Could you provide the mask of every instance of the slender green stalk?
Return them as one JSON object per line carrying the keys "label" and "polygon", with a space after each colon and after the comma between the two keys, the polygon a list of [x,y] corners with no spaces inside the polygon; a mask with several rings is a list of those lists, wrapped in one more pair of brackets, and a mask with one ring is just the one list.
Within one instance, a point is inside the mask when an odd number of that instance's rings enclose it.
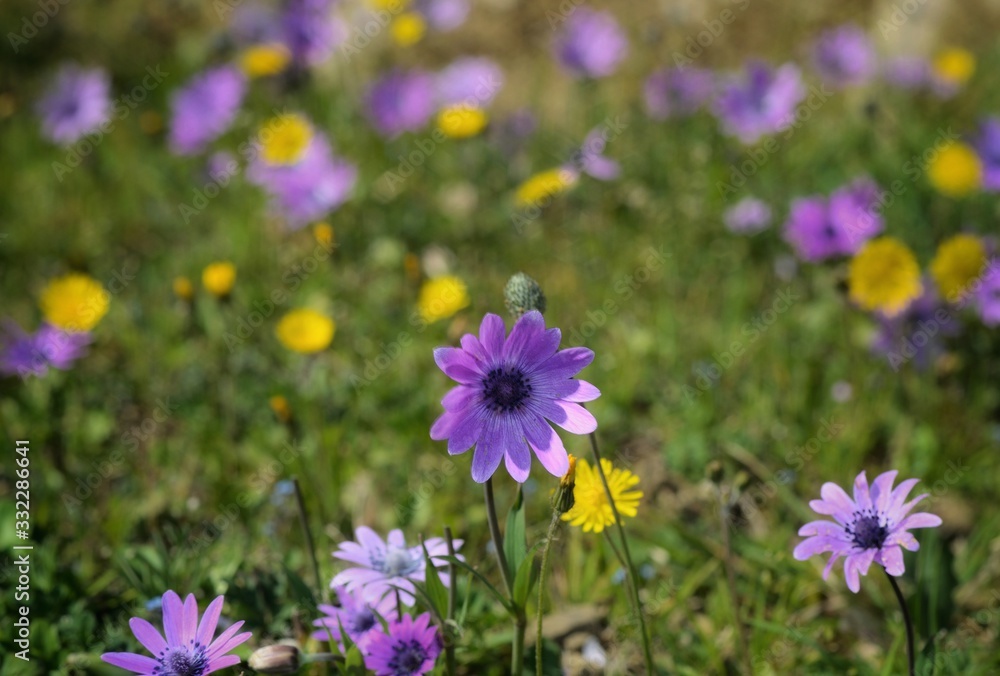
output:
{"label": "slender green stalk", "polygon": [[621,517],[614,500],[601,461],[602,459],[595,432],[589,434],[591,448],[595,460],[595,464],[612,511],[619,536],[627,575],[631,578],[632,582],[631,588],[636,615],[640,624],[646,673],[651,676],[655,673],[650,641],[640,599],[638,579],[631,556],[626,535]]}
{"label": "slender green stalk", "polygon": [[512,576],[505,555],[503,537],[500,531],[496,511],[493,490],[492,477],[484,482],[484,495],[487,512],[488,523],[498,563],[505,586],[513,608],[512,616],[514,621],[514,634],[512,642],[512,657],[511,670],[512,676],[520,676],[523,669],[524,636],[526,627],[526,620],[523,609],[517,606],[514,600]]}
{"label": "slender green stalk", "polygon": [[915,644],[913,624],[903,595],[894,577],[886,571],[886,574],[892,587],[901,609],[905,626],[907,639],[908,671],[910,676],[915,676]]}
{"label": "slender green stalk", "polygon": [[[292,477],[294,492],[301,525],[303,530],[317,588],[320,600],[328,601],[328,588],[323,584],[310,527],[303,496],[297,477]],[[336,643],[331,628],[327,626],[327,634],[332,648]]]}
{"label": "slender green stalk", "polygon": [[[451,528],[446,525],[444,529],[448,554],[451,559],[448,564],[448,574],[449,578],[446,623],[450,623],[454,620],[456,601],[456,567],[453,560],[456,556]],[[446,634],[445,648],[446,658],[446,671],[449,676],[455,676],[457,670],[454,639],[449,628]]]}
{"label": "slender green stalk", "polygon": [[732,553],[729,529],[728,508],[726,496],[720,483],[718,490],[720,509],[720,521],[724,554],[723,561],[726,573],[727,585],[733,608],[734,617],[746,676],[753,676],[753,669],[750,654],[749,639],[741,616],[739,598],[735,578],[735,573],[732,561]]}
{"label": "slender green stalk", "polygon": [[560,512],[557,507],[553,512],[547,534],[542,556],[538,582],[538,605],[536,615],[536,643],[535,647],[536,657],[536,676],[542,676],[543,670],[542,648],[543,642],[543,620],[544,584],[550,548],[560,522]]}

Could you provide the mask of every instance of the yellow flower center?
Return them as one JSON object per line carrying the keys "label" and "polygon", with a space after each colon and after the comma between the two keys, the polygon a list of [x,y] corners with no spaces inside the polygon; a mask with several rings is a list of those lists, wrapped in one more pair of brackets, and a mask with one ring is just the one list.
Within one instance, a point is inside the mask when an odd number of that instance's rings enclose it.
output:
{"label": "yellow flower center", "polygon": [[299,161],[312,140],[312,129],[308,122],[299,115],[287,114],[273,118],[260,129],[259,135],[262,145],[262,152],[264,160],[270,164],[283,165],[292,165]]}

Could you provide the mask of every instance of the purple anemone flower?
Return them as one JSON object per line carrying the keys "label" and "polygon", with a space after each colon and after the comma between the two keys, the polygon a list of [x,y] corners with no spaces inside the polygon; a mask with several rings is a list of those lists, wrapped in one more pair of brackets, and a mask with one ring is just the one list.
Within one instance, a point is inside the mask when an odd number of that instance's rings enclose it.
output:
{"label": "purple anemone flower", "polygon": [[1000,324],[1000,268],[994,260],[989,265],[988,270],[981,274],[981,285],[976,296],[976,304],[981,319],[985,325],[993,327]]}
{"label": "purple anemone flower", "polygon": [[335,588],[340,603],[339,607],[321,604],[317,608],[326,615],[313,621],[313,625],[321,629],[312,633],[312,638],[319,641],[329,641],[331,637],[338,642],[342,652],[344,648],[340,630],[341,626],[352,642],[363,652],[374,630],[380,629],[379,617],[391,621],[396,619],[398,614],[396,602],[392,595],[388,595],[376,602],[371,602],[348,593],[344,588]]}
{"label": "purple anemone flower", "polygon": [[436,31],[445,32],[456,29],[464,23],[468,15],[470,8],[468,0],[416,0],[415,8],[424,18],[428,26]]}
{"label": "purple anemone flower", "polygon": [[569,17],[555,44],[555,52],[560,63],[575,77],[601,78],[613,74],[621,62],[628,55],[628,41],[615,18],[612,14],[578,7]]}
{"label": "purple anemone flower", "polygon": [[393,138],[405,132],[417,131],[425,126],[435,111],[435,78],[425,71],[394,71],[382,77],[370,89],[367,96],[367,108],[369,119],[378,132],[387,137]]}
{"label": "purple anemone flower", "polygon": [[912,301],[904,311],[892,317],[877,312],[878,330],[871,345],[871,352],[886,357],[891,367],[896,368],[905,361],[912,360],[917,369],[924,370],[944,351],[943,343],[945,338],[957,335],[961,329],[961,323],[950,308],[939,297],[930,278],[922,282],[924,290],[921,296]]}
{"label": "purple anemone flower", "polygon": [[86,69],[74,64],[68,64],[61,67],[54,79],[36,105],[44,135],[54,142],[61,144],[71,144],[87,134],[95,131],[111,118],[112,104],[110,96],[110,79],[106,71],[98,68]]}
{"label": "purple anemone flower", "polygon": [[219,596],[210,604],[199,622],[197,604],[193,594],[189,594],[183,603],[177,594],[171,590],[162,595],[163,624],[165,637],[146,620],[134,616],[129,623],[135,637],[154,657],[131,653],[104,653],[100,658],[105,662],[139,674],[202,676],[240,663],[240,657],[228,653],[251,637],[251,632],[237,633],[244,623],[239,621],[229,627],[213,641],[225,597]]}
{"label": "purple anemone flower", "polygon": [[427,673],[433,669],[436,659],[442,650],[436,627],[432,625],[429,613],[424,613],[414,618],[406,614],[398,621],[390,621],[387,630],[374,632],[364,653],[365,666],[374,672],[376,676],[414,676]]}
{"label": "purple anemone flower", "polygon": [[766,229],[771,222],[772,212],[768,204],[762,200],[752,197],[745,197],[723,213],[723,220],[727,228],[733,233],[752,235]]}
{"label": "purple anemone flower", "polygon": [[448,454],[462,454],[475,445],[471,477],[480,484],[493,476],[503,458],[510,475],[521,484],[528,479],[531,463],[530,447],[546,470],[560,478],[569,468],[568,455],[559,436],[550,425],[549,420],[573,434],[588,434],[597,428],[596,418],[579,404],[600,397],[600,391],[590,383],[572,378],[593,361],[594,352],[581,347],[558,351],[562,333],[556,328],[546,330],[542,313],[531,311],[520,317],[506,338],[504,321],[496,314],[487,314],[482,321],[478,338],[470,333],[461,338],[461,348],[437,348],[434,352],[435,363],[451,378],[460,383],[441,400],[445,411],[431,427],[431,439],[448,441]]}
{"label": "purple anemone flower", "polygon": [[589,132],[582,145],[571,158],[571,164],[567,168],[572,171],[578,169],[599,180],[606,181],[612,180],[618,177],[620,173],[620,166],[618,162],[604,155],[605,148],[609,139],[605,137],[610,127],[600,127]]}
{"label": "purple anemone flower", "polygon": [[843,489],[831,482],[824,483],[821,490],[821,500],[810,501],[810,507],[819,514],[833,517],[835,521],[817,520],[803,526],[798,534],[807,538],[795,547],[793,555],[800,562],[825,551],[832,554],[823,573],[824,579],[828,578],[834,564],[840,557],[845,557],[844,572],[848,588],[856,594],[860,589],[860,575],[866,575],[872,562],[882,565],[888,574],[898,577],[904,573],[903,548],[915,552],[920,546],[909,529],[935,527],[942,524],[940,517],[924,512],[909,514],[914,506],[929,494],[922,494],[906,503],[906,498],[919,479],[909,479],[892,488],[897,472],[892,470],[877,476],[870,488],[864,470],[855,479],[852,500]]}
{"label": "purple anemone flower", "polygon": [[171,116],[168,140],[171,149],[175,154],[186,155],[198,153],[209,143],[224,133],[230,126],[235,118],[243,99],[246,88],[245,78],[237,68],[230,66],[222,66],[210,69],[196,76],[172,95],[171,103]]}
{"label": "purple anemone flower", "polygon": [[72,363],[84,355],[91,340],[91,334],[87,332],[67,332],[44,322],[35,334],[28,334],[12,321],[6,321],[3,326],[4,332],[0,337],[0,373],[25,377],[32,375],[42,377],[50,367],[62,370],[68,369]]}
{"label": "purple anemone flower", "polygon": [[438,103],[441,106],[463,105],[471,108],[484,108],[489,105],[502,88],[504,81],[503,71],[493,60],[483,57],[469,57],[456,60],[436,75],[436,87]]}
{"label": "purple anemone flower", "polygon": [[325,62],[348,36],[347,25],[331,14],[335,3],[331,0],[290,0],[285,7],[281,17],[282,38],[294,61],[301,66],[311,66]]}
{"label": "purple anemone flower", "polygon": [[647,112],[652,119],[664,120],[670,117],[691,115],[704,106],[713,96],[715,85],[715,77],[711,70],[696,68],[664,68],[650,75],[644,83],[644,99]]}
{"label": "purple anemone flower", "polygon": [[882,69],[882,76],[889,83],[901,89],[908,90],[915,90],[929,86],[933,78],[930,64],[926,58],[917,56],[897,56],[887,60]]}
{"label": "purple anemone flower", "polygon": [[851,255],[857,252],[864,243],[882,231],[884,227],[884,221],[879,211],[881,204],[879,199],[880,187],[868,177],[860,177],[834,191],[829,198],[829,217],[834,226],[843,234],[847,248],[842,254]]}
{"label": "purple anemone flower", "polygon": [[737,136],[743,143],[750,144],[756,142],[762,135],[782,131],[794,123],[796,107],[806,94],[799,68],[792,64],[786,64],[774,69],[760,62],[752,62],[747,65],[745,75],[726,84],[715,101],[715,111],[727,133]]}
{"label": "purple anemone flower", "polygon": [[785,225],[785,237],[802,260],[814,262],[838,256],[854,255],[866,241],[882,231],[884,223],[878,208],[879,187],[868,178],[861,177],[836,190],[828,200],[820,195],[797,199],[792,202],[790,215]]}
{"label": "purple anemone flower", "polygon": [[814,64],[822,79],[833,87],[840,88],[864,84],[873,76],[876,68],[876,55],[875,50],[866,33],[858,26],[848,24],[826,31],[819,37],[814,48],[813,57]]}
{"label": "purple anemone flower", "polygon": [[981,123],[976,140],[976,149],[982,164],[983,169],[982,182],[984,189],[991,191],[1000,191],[1000,117],[988,117]]}
{"label": "purple anemone flower", "polygon": [[[427,571],[424,550],[420,545],[407,547],[402,531],[397,529],[390,532],[385,542],[371,528],[360,526],[355,529],[356,542],[343,542],[332,556],[356,565],[337,574],[331,582],[331,588],[343,587],[346,592],[360,594],[360,598],[376,603],[397,590],[405,604],[414,604],[414,581],[423,582]],[[447,542],[442,538],[431,538],[424,541],[428,555],[432,558],[448,555]],[[445,586],[450,586],[450,579],[446,573],[436,571]],[[456,551],[461,545],[463,540],[453,540]]]}

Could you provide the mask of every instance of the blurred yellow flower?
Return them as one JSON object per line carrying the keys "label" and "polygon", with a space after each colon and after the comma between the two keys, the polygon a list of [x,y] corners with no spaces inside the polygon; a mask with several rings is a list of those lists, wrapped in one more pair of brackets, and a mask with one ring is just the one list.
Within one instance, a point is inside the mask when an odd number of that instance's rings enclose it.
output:
{"label": "blurred yellow flower", "polygon": [[269,405],[272,410],[281,423],[287,423],[291,418],[291,410],[287,398],[281,395],[274,395],[269,398]]}
{"label": "blurred yellow flower", "polygon": [[50,281],[43,290],[40,300],[41,309],[47,322],[65,331],[72,332],[86,332],[91,330],[108,311],[110,297],[99,282],[86,274],[71,273]]}
{"label": "blurred yellow flower", "polygon": [[281,319],[276,328],[276,336],[284,347],[298,353],[309,354],[321,351],[328,347],[332,340],[335,332],[335,324],[332,319],[314,310],[306,308],[290,310]]}
{"label": "blurred yellow flower", "polygon": [[939,77],[947,82],[954,84],[964,84],[970,79],[976,69],[976,60],[974,55],[966,49],[954,47],[944,50],[935,56],[932,65],[933,71]]}
{"label": "blurred yellow flower", "polygon": [[555,196],[565,192],[576,184],[578,176],[574,171],[566,168],[557,168],[544,171],[534,175],[522,183],[517,189],[515,195],[515,201],[519,207],[544,206],[545,202]]}
{"label": "blurred yellow flower", "polygon": [[173,279],[173,291],[176,296],[184,300],[190,300],[194,294],[194,288],[190,279],[184,276],[179,276]]}
{"label": "blurred yellow flower", "polygon": [[316,241],[326,249],[330,249],[333,245],[334,239],[334,228],[328,223],[323,222],[313,225],[313,234]]}
{"label": "blurred yellow flower", "polygon": [[417,43],[422,39],[426,32],[426,23],[421,15],[415,12],[408,12],[400,15],[393,20],[390,26],[390,33],[393,40],[396,44],[402,47],[407,47]]}
{"label": "blurred yellow flower", "polygon": [[907,308],[912,301],[922,293],[920,269],[913,253],[899,240],[885,236],[868,241],[850,263],[848,277],[849,295],[852,300],[866,310],[878,310],[890,317],[898,314]]}
{"label": "blurred yellow flower", "polygon": [[225,261],[218,261],[208,265],[203,269],[202,276],[202,284],[207,291],[218,297],[224,297],[230,294],[234,285],[236,277],[236,271],[235,267],[231,262]]}
{"label": "blurred yellow flower", "polygon": [[[576,471],[573,507],[561,516],[562,520],[569,522],[572,526],[580,526],[586,532],[602,533],[605,528],[614,524],[614,514],[598,470],[583,459],[579,459],[576,464]],[[608,459],[601,459],[601,465],[605,473],[614,504],[622,517],[635,517],[643,492],[634,488],[639,484],[639,478],[629,470],[614,467]]]}
{"label": "blurred yellow flower", "polygon": [[254,45],[244,50],[239,57],[239,66],[247,76],[254,78],[274,75],[284,70],[290,61],[291,55],[289,51],[284,45],[276,43]]}
{"label": "blurred yellow flower", "polygon": [[410,6],[412,0],[368,0],[368,4],[375,9],[384,10],[392,12],[402,11]]}
{"label": "blurred yellow flower", "polygon": [[957,198],[966,196],[979,188],[982,181],[982,165],[978,155],[975,150],[965,144],[957,142],[948,145],[938,152],[932,159],[928,167],[928,178],[933,187],[945,195]]}
{"label": "blurred yellow flower", "polygon": [[470,301],[465,283],[458,277],[445,275],[428,280],[421,287],[418,300],[418,311],[425,322],[433,322],[450,317],[470,304]]}
{"label": "blurred yellow flower", "polygon": [[461,105],[455,105],[442,109],[437,115],[437,126],[446,136],[457,139],[471,137],[482,131],[488,122],[488,117],[486,113],[478,108]]}
{"label": "blurred yellow flower", "polygon": [[986,264],[986,249],[981,239],[973,235],[959,234],[944,241],[939,247],[930,265],[930,271],[943,297],[950,302],[958,302],[969,286],[981,273]]}
{"label": "blurred yellow flower", "polygon": [[284,114],[271,119],[260,129],[259,136],[262,142],[262,152],[265,161],[271,164],[286,165],[295,164],[302,157],[312,138],[312,128],[304,118],[295,114]]}

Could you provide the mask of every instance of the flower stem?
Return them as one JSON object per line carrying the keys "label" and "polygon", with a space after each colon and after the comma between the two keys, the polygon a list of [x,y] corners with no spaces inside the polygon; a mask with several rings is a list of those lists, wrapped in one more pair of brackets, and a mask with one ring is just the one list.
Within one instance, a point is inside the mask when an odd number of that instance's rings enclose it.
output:
{"label": "flower stem", "polygon": [[914,631],[910,615],[903,595],[894,577],[886,571],[886,574],[893,589],[901,609],[906,630],[907,640],[908,670],[909,676],[914,676],[915,672],[915,648]]}
{"label": "flower stem", "polygon": [[520,676],[523,666],[524,637],[526,625],[526,620],[523,609],[518,607],[514,600],[513,583],[505,554],[503,537],[500,531],[497,517],[491,477],[484,482],[484,495],[487,512],[488,523],[498,563],[507,593],[510,599],[510,604],[513,609],[511,613],[514,621],[514,633],[512,643],[512,657],[511,670],[512,676]]}
{"label": "flower stem", "polygon": [[732,561],[732,551],[730,537],[728,513],[729,508],[722,486],[717,486],[720,506],[720,519],[724,558],[723,562],[725,566],[727,587],[730,595],[740,648],[742,654],[745,672],[746,676],[753,676],[753,669],[750,654],[749,640],[741,616],[738,592],[736,586],[735,573]]}
{"label": "flower stem", "polygon": [[597,470],[602,482],[608,502],[611,507],[621,544],[622,550],[626,565],[626,571],[632,582],[631,588],[636,615],[640,624],[646,673],[650,676],[655,673],[650,641],[642,609],[642,605],[639,593],[638,577],[631,556],[626,535],[621,517],[612,495],[602,464],[602,459],[595,432],[589,434],[591,448]]}
{"label": "flower stem", "polygon": [[[454,620],[456,601],[456,567],[452,559],[448,564],[448,573],[449,577],[446,624]],[[446,660],[446,673],[450,676],[455,676],[457,667],[456,662],[454,638],[450,626],[446,638],[445,646]],[[454,560],[455,554],[452,532],[449,526],[445,526],[444,530],[449,557]]]}
{"label": "flower stem", "polygon": [[319,594],[321,599],[327,600],[327,588],[323,585],[319,567],[305,505],[299,482],[296,476],[292,478],[297,507],[301,524],[306,540],[306,545],[310,558],[317,588]]}
{"label": "flower stem", "polygon": [[542,646],[543,642],[543,617],[544,583],[551,544],[554,538],[560,522],[560,513],[559,509],[554,509],[545,541],[539,574],[538,585],[538,601],[536,625],[536,643],[535,647],[536,657],[536,676],[542,676],[543,672]]}

